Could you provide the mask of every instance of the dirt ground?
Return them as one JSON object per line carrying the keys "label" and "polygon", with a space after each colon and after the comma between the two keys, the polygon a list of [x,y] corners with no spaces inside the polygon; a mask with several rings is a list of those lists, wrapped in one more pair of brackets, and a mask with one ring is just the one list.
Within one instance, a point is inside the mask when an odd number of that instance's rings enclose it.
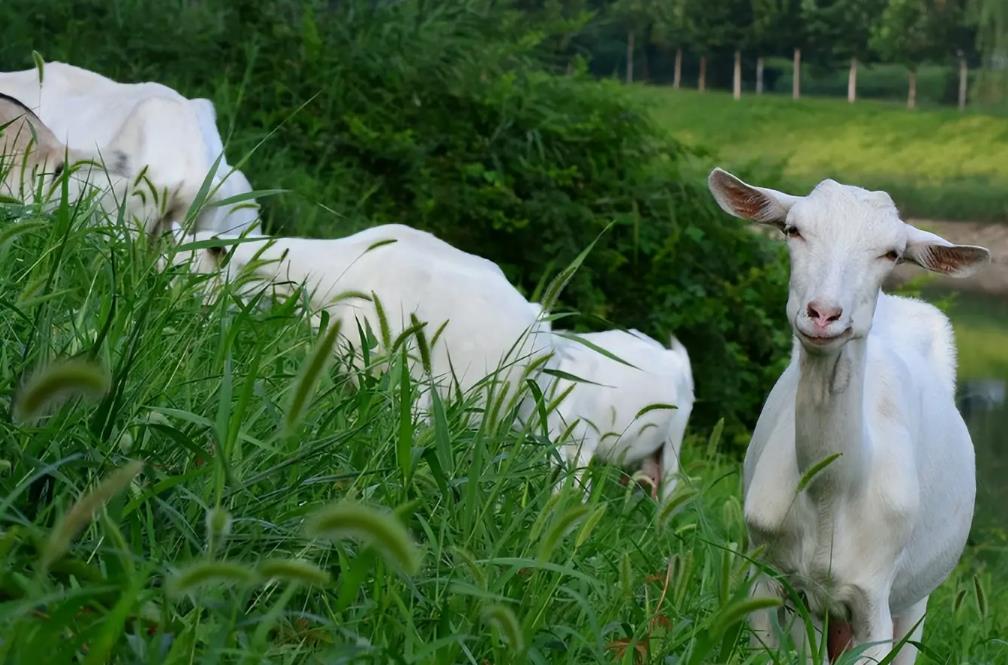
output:
{"label": "dirt ground", "polygon": [[[1008,223],[983,223],[916,219],[908,221],[919,228],[933,232],[956,244],[978,245],[990,249],[992,260],[991,265],[969,279],[936,278],[937,282],[943,286],[981,292],[994,295],[1008,296]],[[900,265],[894,274],[894,278],[899,281],[910,279],[920,274],[920,270],[914,266]]]}

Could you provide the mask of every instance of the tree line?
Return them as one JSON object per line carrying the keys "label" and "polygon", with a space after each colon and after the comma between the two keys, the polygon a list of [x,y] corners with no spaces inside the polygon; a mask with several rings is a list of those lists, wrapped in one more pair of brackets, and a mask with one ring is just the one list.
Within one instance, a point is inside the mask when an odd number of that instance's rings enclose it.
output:
{"label": "tree line", "polygon": [[1008,0],[530,0],[516,3],[535,14],[546,32],[559,36],[552,46],[569,54],[593,58],[605,37],[622,39],[625,48],[623,77],[629,82],[642,78],[638,68],[641,53],[654,53],[673,62],[672,86],[680,87],[684,78],[684,52],[693,55],[698,90],[708,86],[708,66],[713,59],[733,61],[732,89],[736,98],[741,97],[743,53],[755,61],[755,92],[764,91],[764,64],[767,57],[788,57],[793,63],[792,96],[801,97],[802,64],[829,68],[846,67],[848,71],[847,99],[852,103],[857,99],[859,67],[872,62],[902,64],[907,70],[907,106],[913,108],[917,101],[917,68],[927,63],[958,64],[958,105],[965,108],[968,97],[968,69],[978,66],[997,71],[1007,68]]}

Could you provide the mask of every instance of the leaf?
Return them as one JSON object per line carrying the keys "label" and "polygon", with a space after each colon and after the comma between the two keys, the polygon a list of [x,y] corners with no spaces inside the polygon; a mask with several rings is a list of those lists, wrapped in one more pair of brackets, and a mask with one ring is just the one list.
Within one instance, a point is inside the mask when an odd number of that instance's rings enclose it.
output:
{"label": "leaf", "polygon": [[44,69],[45,65],[43,57],[37,50],[32,50],[32,57],[38,76],[38,83],[41,85],[44,81]]}
{"label": "leaf", "polygon": [[169,595],[181,595],[208,586],[222,585],[239,586],[250,586],[258,583],[260,579],[255,570],[244,564],[227,561],[200,561],[183,568],[169,578],[166,585]]}
{"label": "leaf", "polygon": [[634,419],[639,419],[644,415],[652,411],[659,410],[677,410],[678,406],[673,404],[665,403],[654,403],[646,406],[639,410]]}
{"label": "leaf", "polygon": [[538,556],[540,560],[548,560],[559,543],[571,528],[588,513],[589,508],[581,503],[569,509],[551,523],[549,527],[545,532],[539,548]]}
{"label": "leaf", "polygon": [[724,418],[720,418],[714,427],[709,437],[707,447],[707,455],[710,456],[714,455],[717,451],[718,446],[724,429]]}
{"label": "leaf", "polygon": [[371,294],[379,325],[379,331],[383,347],[386,351],[390,351],[392,342],[391,335],[391,331],[385,311],[376,293],[372,290]]}
{"label": "leaf", "polygon": [[988,609],[986,597],[982,585],[978,576],[974,575],[973,577],[974,589],[977,607],[981,617],[986,618]]}
{"label": "leaf", "polygon": [[257,568],[258,574],[265,579],[274,579],[303,584],[307,586],[326,586],[330,581],[329,573],[321,569],[313,563],[302,559],[273,559],[260,562]]}
{"label": "leaf", "polygon": [[238,194],[225,198],[209,202],[204,206],[207,208],[221,207],[244,202],[254,202],[258,199],[286,193],[290,191],[286,189],[266,189],[262,190],[254,190]]}
{"label": "leaf", "polygon": [[399,403],[399,423],[398,436],[396,442],[396,456],[399,469],[402,474],[404,484],[408,484],[412,473],[413,424],[412,415],[412,381],[409,373],[407,356],[404,348],[401,353]]}
{"label": "leaf", "polygon": [[482,616],[484,621],[496,630],[502,641],[516,654],[521,654],[525,651],[524,638],[518,621],[512,609],[502,604],[492,604],[483,609]]}
{"label": "leaf", "polygon": [[573,341],[586,347],[597,353],[606,357],[614,361],[634,369],[641,369],[617,356],[612,352],[576,334],[564,331],[553,331],[553,335]]}
{"label": "leaf", "polygon": [[420,552],[414,544],[405,527],[391,514],[350,501],[345,501],[330,505],[314,513],[306,523],[306,532],[313,537],[324,538],[332,540],[355,539],[374,547],[389,564],[408,574],[414,574],[419,571],[421,560]]}
{"label": "leaf", "polygon": [[665,524],[678,512],[680,508],[697,495],[697,490],[690,488],[680,488],[667,500],[661,505],[657,520],[661,524]]}
{"label": "leaf", "polygon": [[777,597],[757,597],[755,598],[746,598],[727,605],[716,615],[711,622],[710,635],[715,636],[723,634],[726,630],[736,623],[744,619],[750,614],[760,610],[780,607],[783,603],[782,599]]}
{"label": "leaf", "polygon": [[9,227],[0,232],[0,249],[2,249],[15,238],[18,236],[38,228],[51,226],[48,222],[37,220],[33,220],[16,223],[11,223]]}
{"label": "leaf", "polygon": [[844,454],[839,452],[830,455],[811,466],[801,477],[797,486],[796,493],[801,493],[814,480],[817,475]]}
{"label": "leaf", "polygon": [[370,245],[365,249],[364,253],[367,253],[376,249],[380,247],[384,246],[398,242],[398,239],[391,238],[389,239],[384,239],[376,241]]}
{"label": "leaf", "polygon": [[93,399],[106,395],[110,387],[111,377],[105,368],[92,362],[81,360],[68,360],[54,363],[32,375],[25,383],[19,391],[15,401],[12,414],[15,422],[22,423],[36,420],[46,412],[47,408],[75,396],[81,396]]}
{"label": "leaf", "polygon": [[333,358],[333,351],[340,328],[340,322],[337,321],[327,329],[303,366],[296,381],[285,419],[285,426],[289,432],[294,430],[303,419],[323,373]]}
{"label": "leaf", "polygon": [[579,547],[588,540],[592,532],[604,515],[606,511],[606,506],[602,505],[597,507],[585,521],[575,540],[575,547]]}
{"label": "leaf", "polygon": [[82,496],[58,522],[51,532],[42,552],[41,564],[44,569],[67,552],[72,541],[91,521],[95,513],[99,510],[113,497],[123,491],[140,472],[144,466],[142,461],[132,461],[109,474],[93,491]]}
{"label": "leaf", "polygon": [[417,342],[418,351],[421,357],[421,363],[423,368],[426,373],[431,374],[432,368],[430,353],[430,348],[423,330],[426,324],[419,321],[415,314],[410,313],[412,327],[416,329],[415,335]]}
{"label": "leaf", "polygon": [[611,387],[598,383],[585,379],[564,371],[551,368],[545,368],[541,371],[545,374],[577,383],[582,383],[606,387]]}
{"label": "leaf", "polygon": [[556,304],[562,292],[597,243],[613,226],[615,222],[610,222],[592,241],[585,249],[580,252],[570,264],[558,273],[545,289],[541,304],[544,311],[552,311]]}

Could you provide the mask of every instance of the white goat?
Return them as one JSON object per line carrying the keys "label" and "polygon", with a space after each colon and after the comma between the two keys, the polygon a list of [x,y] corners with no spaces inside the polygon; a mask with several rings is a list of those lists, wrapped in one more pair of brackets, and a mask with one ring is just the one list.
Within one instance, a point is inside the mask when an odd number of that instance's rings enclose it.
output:
{"label": "white goat", "polygon": [[[442,395],[456,386],[465,392],[500,369],[497,379],[505,379],[512,388],[532,358],[548,352],[548,323],[540,320],[540,309],[520,295],[495,263],[457,249],[428,233],[400,225],[383,225],[340,239],[268,238],[236,243],[232,249],[198,250],[191,264],[199,272],[215,272],[229,250],[225,275],[231,280],[250,274],[253,280],[240,288],[246,294],[267,286],[287,295],[303,285],[316,313],[324,309],[341,325],[341,334],[355,344],[359,343],[358,324],[374,333],[379,345],[376,353],[386,350],[381,329],[386,325],[392,342],[417,321],[424,324],[423,333],[429,346],[431,376]],[[199,233],[194,237],[204,240],[213,234]],[[374,301],[378,299],[385,323]],[[177,258],[187,259],[185,250]]]}
{"label": "white goat", "polygon": [[[927,303],[880,293],[881,284],[898,262],[912,262],[932,271],[965,277],[990,260],[987,249],[956,245],[902,222],[889,195],[825,180],[804,198],[748,185],[718,168],[709,175],[709,187],[720,206],[734,216],[776,226],[787,236],[791,269],[787,315],[796,336],[791,362],[770,393],[752,437],[744,465],[744,514],[753,544],[766,546],[766,556],[807,599],[814,617],[828,620],[827,652],[831,661],[850,645],[870,645],[858,662],[877,662],[902,639],[920,640],[928,595],[949,575],[964,548],[972,517],[975,492],[974,453],[970,436],[954,403],[955,353],[951,328],[945,316]],[[770,611],[752,615],[755,642],[777,645]],[[755,584],[755,595],[784,594],[777,583],[764,576]],[[896,657],[897,665],[914,663],[917,649],[907,643]],[[793,625],[794,641],[804,645],[804,631]],[[812,479],[803,492],[797,488],[805,473]],[[818,464],[833,460],[815,474]]]}
{"label": "white goat", "polygon": [[[25,203],[42,202],[53,203],[58,195],[62,173],[67,172],[69,195],[74,200],[93,190],[97,195],[95,200],[108,215],[115,216],[119,205],[128,200],[128,214],[142,216],[151,215],[151,208],[145,204],[143,198],[130,195],[130,179],[126,173],[112,169],[105,170],[100,162],[101,156],[83,151],[70,149],[60,142],[46,125],[17,99],[0,94],[0,194],[17,199]],[[121,168],[127,161],[122,155],[109,154]]]}
{"label": "white goat", "polygon": [[[124,169],[109,156],[114,152],[126,154],[135,176],[143,176],[163,200],[158,201],[159,216],[144,221],[150,232],[166,231],[171,223],[182,221],[218,156],[222,156],[212,180],[211,203],[252,191],[248,181],[240,171],[231,169],[223,157],[223,146],[217,127],[213,104],[207,99],[187,99],[172,89],[157,83],[119,83],[91,71],[59,62],[45,64],[42,82],[37,69],[0,73],[0,92],[17,98],[34,111],[53,133],[73,149],[102,153],[104,161],[120,172]],[[196,229],[239,233],[255,226],[259,214],[253,200],[227,206],[206,206],[196,220]]]}
{"label": "white goat", "polygon": [[[603,332],[579,334],[579,338],[610,353],[626,363],[620,362],[574,339],[554,335],[554,353],[545,367],[564,373],[553,380],[545,372],[539,379],[545,395],[563,399],[547,417],[549,433],[559,443],[569,464],[575,468],[575,477],[579,480],[591,459],[626,465],[641,464],[656,493],[660,485],[663,499],[670,495],[676,484],[681,444],[694,401],[692,372],[686,349],[673,336],[669,349],[639,331],[610,330]],[[584,381],[574,381],[562,375],[571,375]]]}

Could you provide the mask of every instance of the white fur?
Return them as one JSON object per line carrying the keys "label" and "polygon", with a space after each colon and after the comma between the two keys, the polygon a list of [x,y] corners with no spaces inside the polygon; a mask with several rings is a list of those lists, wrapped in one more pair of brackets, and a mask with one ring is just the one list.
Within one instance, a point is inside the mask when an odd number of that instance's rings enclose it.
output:
{"label": "white fur", "polygon": [[[265,238],[234,245],[225,273],[232,280],[251,274],[255,279],[240,289],[247,294],[267,286],[288,294],[303,284],[316,313],[324,309],[341,325],[341,334],[359,347],[358,323],[369,326],[380,343],[374,354],[382,353],[379,317],[370,296],[376,295],[385,313],[393,340],[412,324],[411,314],[426,325],[423,332],[430,349],[431,375],[440,392],[453,390],[456,378],[462,391],[467,391],[502,367],[502,376],[513,386],[532,357],[547,352],[549,325],[539,319],[540,310],[520,295],[495,263],[457,249],[426,232],[399,225],[383,225],[341,239]],[[217,263],[206,250],[198,250],[193,265],[198,271],[214,270]],[[443,331],[433,344],[437,330],[447,321]],[[211,234],[199,233],[195,237],[206,240]]]}
{"label": "white fur", "polygon": [[[638,331],[611,330],[603,332],[578,334],[580,338],[609,352],[632,366],[621,363],[577,341],[554,335],[554,355],[547,363],[547,367],[585,380],[581,382],[543,374],[540,379],[545,394],[555,397],[571,391],[547,417],[550,436],[557,440],[567,431],[570,437],[561,442],[563,454],[579,478],[591,459],[626,465],[649,463],[653,455],[661,455],[652,480],[660,484],[663,497],[667,497],[675,487],[682,441],[694,400],[692,375],[687,350],[673,337],[670,349]],[[646,407],[659,404],[674,405],[676,409],[658,408],[637,416]]]}
{"label": "white fur", "polygon": [[[212,103],[205,99],[188,100],[169,87],[156,83],[119,83],[93,72],[63,63],[45,63],[43,83],[35,69],[0,74],[0,92],[17,98],[34,111],[59,139],[73,149],[101,153],[107,163],[112,164],[111,153],[119,151],[128,156],[133,177],[144,169],[153,188],[165,196],[158,206],[165,218],[143,220],[150,232],[167,230],[171,223],[182,221],[216,159],[224,153]],[[196,229],[241,232],[256,226],[258,214],[253,201],[237,205],[204,208],[196,221]],[[241,171],[232,171],[223,156],[213,178],[211,201],[217,201],[252,190]]]}
{"label": "white fur", "polygon": [[27,203],[38,202],[53,206],[59,199],[62,175],[67,174],[68,194],[74,202],[87,194],[95,193],[94,202],[113,218],[117,216],[118,209],[125,201],[128,217],[148,218],[157,214],[157,208],[133,192],[129,175],[124,170],[102,168],[99,155],[66,147],[40,119],[15,98],[0,95],[0,154],[0,193]]}
{"label": "white fur", "polygon": [[[738,216],[776,225],[788,232],[791,269],[787,314],[796,336],[791,362],[769,395],[753,435],[744,464],[745,517],[754,545],[766,546],[766,558],[806,595],[817,620],[829,615],[833,624],[849,624],[855,645],[874,643],[858,662],[877,662],[923,617],[929,594],[948,576],[962,552],[971,523],[975,493],[974,453],[971,439],[954,402],[955,365],[954,344],[947,318],[927,303],[882,294],[879,287],[897,260],[908,260],[951,275],[967,274],[990,258],[983,248],[955,246],[902,222],[888,195],[825,181],[804,198],[751,187],[718,169],[710,175],[710,189],[723,208]],[[754,640],[771,645],[777,643],[769,612],[753,614]],[[799,481],[815,464],[838,452],[841,456],[822,470],[802,492],[796,491]],[[905,645],[894,661],[899,665],[914,663],[917,649]],[[755,594],[781,593],[766,577],[757,583]],[[804,643],[804,632],[796,625],[792,633],[799,644]]]}

